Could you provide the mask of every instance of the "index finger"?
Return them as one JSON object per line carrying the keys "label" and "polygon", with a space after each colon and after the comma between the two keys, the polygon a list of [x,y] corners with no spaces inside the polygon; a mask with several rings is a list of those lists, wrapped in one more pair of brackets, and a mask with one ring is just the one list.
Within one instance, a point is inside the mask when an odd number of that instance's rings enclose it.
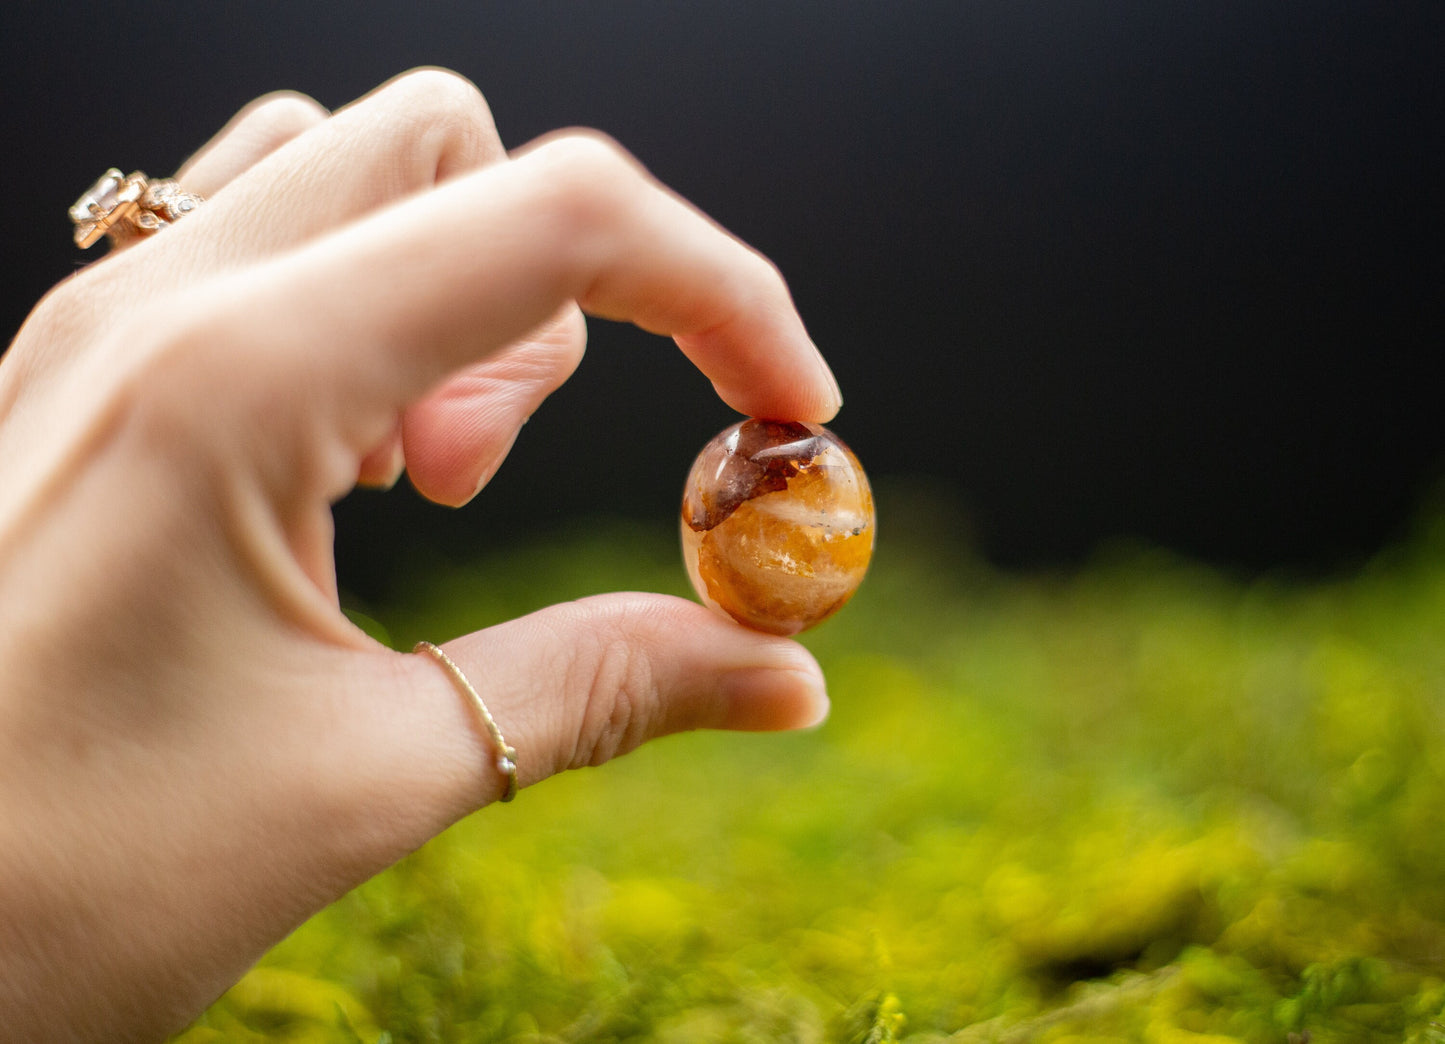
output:
{"label": "index finger", "polygon": [[655,182],[623,150],[597,136],[575,133],[550,139],[520,152],[514,162],[478,171],[383,210],[254,271],[231,299],[243,313],[226,324],[232,339],[240,329],[252,346],[249,369],[270,381],[295,379],[332,402],[339,414],[364,423],[352,432],[359,452],[406,406],[448,375],[515,341],[574,299],[588,312],[672,336],[730,406],[748,415],[826,422],[842,402],[830,371],[806,331],[774,266]]}

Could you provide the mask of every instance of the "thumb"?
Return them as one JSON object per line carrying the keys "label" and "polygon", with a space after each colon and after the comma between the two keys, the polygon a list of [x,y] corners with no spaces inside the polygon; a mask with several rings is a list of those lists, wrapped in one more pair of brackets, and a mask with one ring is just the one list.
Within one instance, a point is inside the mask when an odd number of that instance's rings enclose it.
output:
{"label": "thumb", "polygon": [[[442,647],[473,685],[516,754],[519,782],[524,787],[569,768],[602,764],[660,735],[700,728],[764,731],[805,727],[822,721],[829,709],[822,672],[810,654],[794,641],[749,631],[690,601],[661,595],[612,593],[560,605],[451,641]],[[469,699],[443,667],[427,656],[409,656],[403,674],[414,698],[396,702],[394,689],[386,698],[393,714],[406,714],[407,722],[381,720],[380,748],[399,765],[379,770],[393,780],[406,776],[423,787],[420,822],[411,822],[428,836],[503,794],[507,780],[497,771],[495,745]]]}

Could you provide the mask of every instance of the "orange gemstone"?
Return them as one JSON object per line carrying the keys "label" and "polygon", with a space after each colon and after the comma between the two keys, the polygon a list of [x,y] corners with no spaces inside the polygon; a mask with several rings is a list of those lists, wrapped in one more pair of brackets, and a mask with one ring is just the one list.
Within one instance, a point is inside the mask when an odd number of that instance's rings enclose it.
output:
{"label": "orange gemstone", "polygon": [[869,483],[855,455],[831,431],[819,425],[749,419],[724,430],[704,447],[689,473],[682,505],[681,529],[684,557],[693,586],[705,604],[754,629],[789,636],[821,622],[844,605],[862,582],[874,544],[875,512]]}

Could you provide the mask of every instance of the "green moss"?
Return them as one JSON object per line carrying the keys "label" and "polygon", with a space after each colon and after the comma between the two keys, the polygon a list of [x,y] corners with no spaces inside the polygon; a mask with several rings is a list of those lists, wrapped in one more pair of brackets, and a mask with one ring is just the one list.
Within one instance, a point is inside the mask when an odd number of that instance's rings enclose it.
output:
{"label": "green moss", "polygon": [[[211,1040],[591,1042],[1147,1042],[1169,1044],[1445,1041],[1445,541],[1439,525],[1349,579],[1304,584],[1268,579],[1246,584],[1155,552],[1117,553],[1072,577],[993,576],[974,562],[943,568],[927,543],[890,530],[874,573],[849,609],[807,638],[828,672],[835,714],[820,731],[782,736],[695,734],[664,740],[612,765],[559,778],[470,819],[311,920],[178,1039],[188,1044]],[[679,591],[684,581],[670,543],[612,531],[499,555],[434,578],[399,605],[366,608],[375,635],[443,638],[560,600],[614,587]]]}

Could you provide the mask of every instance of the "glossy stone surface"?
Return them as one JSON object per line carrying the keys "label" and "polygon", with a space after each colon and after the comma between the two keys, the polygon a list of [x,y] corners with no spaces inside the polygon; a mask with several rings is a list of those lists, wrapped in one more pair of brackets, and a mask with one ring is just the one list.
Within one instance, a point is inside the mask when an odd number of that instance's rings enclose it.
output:
{"label": "glossy stone surface", "polygon": [[863,579],[873,550],[876,514],[868,481],[856,457],[839,438],[821,425],[748,419],[723,431],[705,446],[692,467],[684,492],[681,519],[683,553],[693,586],[705,604],[747,626],[774,634],[791,635],[823,621],[846,603]]}

